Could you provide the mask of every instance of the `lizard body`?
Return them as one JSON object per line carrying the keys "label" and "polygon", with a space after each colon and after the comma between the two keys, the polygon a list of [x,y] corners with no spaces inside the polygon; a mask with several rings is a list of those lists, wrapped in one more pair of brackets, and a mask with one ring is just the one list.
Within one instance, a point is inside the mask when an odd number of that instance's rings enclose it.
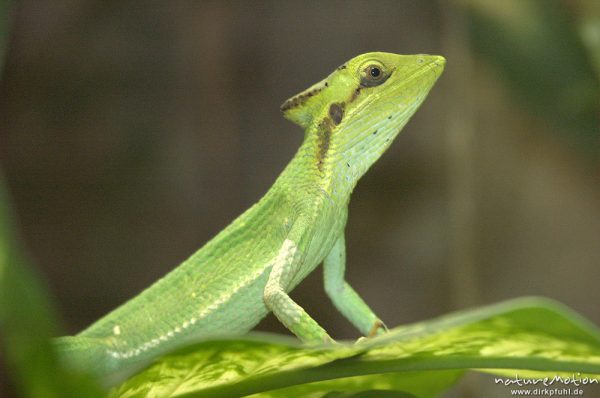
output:
{"label": "lizard body", "polygon": [[281,108],[285,116],[305,129],[304,143],[265,196],[178,267],[134,298],[102,318],[77,335],[58,338],[57,345],[64,356],[73,363],[101,376],[108,376],[143,363],[187,341],[201,338],[245,333],[252,328],[270,311],[290,330],[304,342],[326,342],[332,340],[326,332],[287,294],[320,264],[324,263],[325,289],[335,305],[365,336],[384,331],[383,324],[358,295],[344,280],[345,256],[344,232],[350,195],[358,180],[387,148],[420,105],[444,69],[444,57],[425,55],[399,55],[387,53],[367,53],[354,58],[338,68],[322,81],[286,101]]}

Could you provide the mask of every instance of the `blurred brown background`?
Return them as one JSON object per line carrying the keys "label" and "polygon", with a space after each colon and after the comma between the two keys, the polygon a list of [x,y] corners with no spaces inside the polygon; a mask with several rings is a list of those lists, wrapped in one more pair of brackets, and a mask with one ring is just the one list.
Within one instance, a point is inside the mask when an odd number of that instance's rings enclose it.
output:
{"label": "blurred brown background", "polygon": [[[75,333],[167,273],[259,198],[267,190],[301,143],[302,131],[282,118],[278,108],[284,100],[319,80],[349,58],[367,51],[442,54],[448,59],[446,71],[422,107],[386,154],[360,182],[352,198],[347,233],[348,279],[389,326],[421,320],[461,308],[524,295],[542,295],[558,299],[600,324],[600,115],[600,10],[594,1],[422,1],[114,2],[85,0],[53,2],[23,1],[14,4],[0,89],[0,159],[16,204],[22,235],[61,308],[66,332]],[[359,334],[335,310],[323,293],[321,272],[315,272],[291,295],[337,338],[356,339]],[[477,379],[478,388],[465,387],[460,396],[478,396],[493,383]],[[285,333],[271,315],[258,328]],[[504,397],[505,389],[488,391]]]}

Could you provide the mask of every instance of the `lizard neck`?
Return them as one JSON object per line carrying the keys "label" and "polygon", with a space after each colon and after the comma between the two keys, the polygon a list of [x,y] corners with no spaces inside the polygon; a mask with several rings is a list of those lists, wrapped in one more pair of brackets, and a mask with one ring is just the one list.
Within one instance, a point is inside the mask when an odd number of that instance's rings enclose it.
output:
{"label": "lizard neck", "polygon": [[331,117],[332,111],[318,123],[314,123],[311,127],[307,128],[304,141],[292,163],[299,170],[303,170],[309,182],[328,194],[338,204],[347,205],[351,194],[360,179],[374,163],[378,160],[391,144],[406,124],[424,97],[422,94],[413,105],[404,110],[388,112],[387,117],[373,119],[367,123],[335,123],[335,118]]}
{"label": "lizard neck", "polygon": [[280,177],[279,183],[296,190],[298,194],[307,195],[313,194],[320,195],[325,194],[338,206],[347,206],[352,192],[358,181],[376,159],[358,158],[349,154],[342,153],[340,143],[335,139],[334,134],[340,134],[342,131],[325,131],[321,128],[316,127],[306,130],[304,141],[297,152]]}

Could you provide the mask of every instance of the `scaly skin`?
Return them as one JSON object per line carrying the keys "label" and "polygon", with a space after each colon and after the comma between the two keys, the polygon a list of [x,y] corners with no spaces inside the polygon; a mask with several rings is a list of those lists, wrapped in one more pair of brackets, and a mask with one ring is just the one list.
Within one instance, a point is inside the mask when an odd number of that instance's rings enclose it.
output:
{"label": "scaly skin", "polygon": [[96,322],[78,335],[58,339],[57,344],[67,359],[75,365],[107,378],[138,367],[153,358],[187,341],[213,336],[238,335],[249,331],[271,310],[288,329],[305,342],[327,342],[332,338],[287,294],[320,264],[324,263],[325,289],[337,308],[366,336],[385,331],[383,324],[358,295],[344,280],[345,257],[344,232],[350,195],[358,180],[388,147],[420,105],[442,72],[445,64],[444,57],[424,55],[409,56],[386,53],[367,53],[354,58],[338,68],[324,80],[282,104],[283,116],[305,128],[305,140],[294,157],[265,196],[182,264],[143,292]]}

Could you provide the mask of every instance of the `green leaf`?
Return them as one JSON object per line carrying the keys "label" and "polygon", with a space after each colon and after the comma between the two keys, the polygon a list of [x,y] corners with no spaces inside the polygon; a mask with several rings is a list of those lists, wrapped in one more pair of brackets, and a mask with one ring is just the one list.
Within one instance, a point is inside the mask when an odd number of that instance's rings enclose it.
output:
{"label": "green leaf", "polygon": [[344,397],[381,397],[392,396],[397,398],[406,397],[434,398],[457,382],[464,372],[460,370],[446,370],[442,371],[428,371],[391,373],[362,376],[357,376],[304,384],[251,395],[252,398],[321,398]]}
{"label": "green leaf", "polygon": [[419,398],[412,394],[400,391],[382,390],[368,390],[355,393],[331,392],[323,396],[323,398]]}
{"label": "green leaf", "polygon": [[600,333],[597,328],[572,311],[557,303],[546,299],[526,298],[449,315],[433,320],[394,329],[385,335],[356,344],[346,343],[333,346],[308,347],[299,345],[295,340],[261,334],[252,334],[245,338],[204,341],[167,355],[114,389],[110,394],[111,398],[151,397],[235,397],[253,394],[257,397],[326,397],[330,394],[371,394],[373,390],[400,391],[420,397],[433,397],[451,386],[465,369],[476,369],[514,375],[516,370],[536,371],[533,375],[549,375],[577,373],[600,376]]}
{"label": "green leaf", "polygon": [[49,339],[58,334],[55,312],[44,286],[37,277],[18,241],[14,235],[8,196],[0,173],[0,348],[2,352],[0,359],[6,362],[19,390],[24,396],[45,398],[90,397],[100,396],[101,392],[91,378],[85,375],[74,374],[64,369],[55,355]]}

